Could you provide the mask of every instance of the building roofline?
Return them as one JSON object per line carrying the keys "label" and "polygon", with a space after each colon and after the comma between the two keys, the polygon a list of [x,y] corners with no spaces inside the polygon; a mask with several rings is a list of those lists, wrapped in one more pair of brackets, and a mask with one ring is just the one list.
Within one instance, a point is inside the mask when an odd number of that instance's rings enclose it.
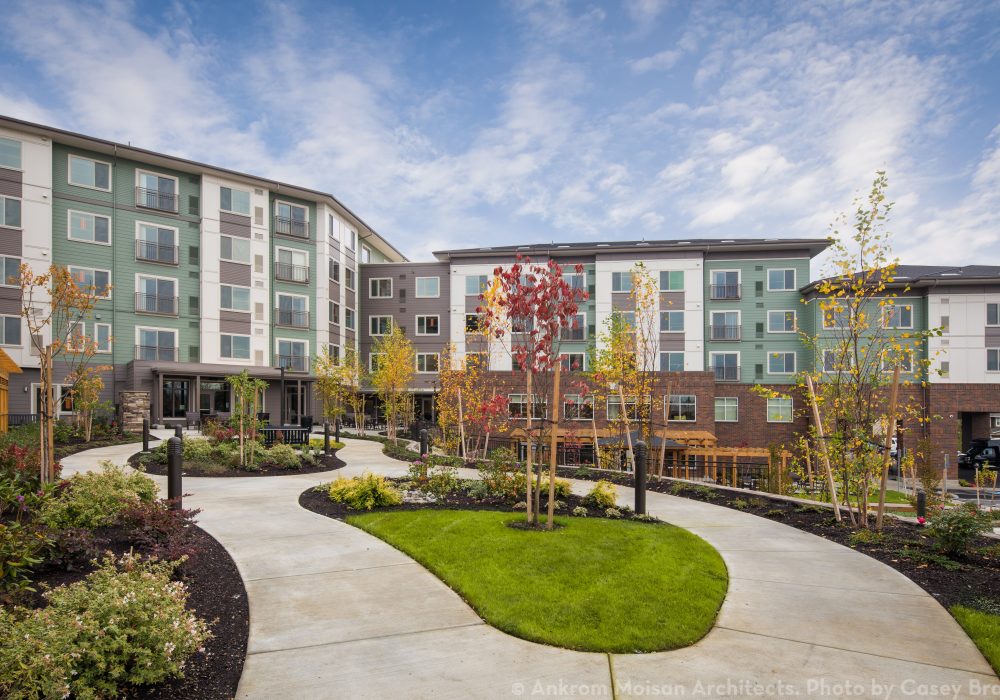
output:
{"label": "building roofline", "polygon": [[294,196],[296,192],[301,193],[305,199],[325,200],[369,232],[370,236],[363,236],[359,234],[359,238],[369,238],[373,235],[404,261],[408,261],[407,257],[367,223],[358,215],[332,194],[313,189],[205,163],[175,156],[63,129],[27,121],[0,114],[0,125],[7,125],[12,128],[36,133],[37,135],[58,136],[60,140],[79,140],[91,145],[101,146],[115,153],[127,154],[132,153],[143,158],[164,159],[177,170],[208,171],[259,183],[276,192],[286,192]]}

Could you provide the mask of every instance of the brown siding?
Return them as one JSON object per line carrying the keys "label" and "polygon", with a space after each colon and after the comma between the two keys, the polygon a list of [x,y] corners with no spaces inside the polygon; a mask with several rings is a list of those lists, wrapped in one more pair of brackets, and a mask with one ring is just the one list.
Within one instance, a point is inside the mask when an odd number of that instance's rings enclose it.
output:
{"label": "brown siding", "polygon": [[251,238],[251,218],[233,214],[224,212],[220,212],[220,232],[223,234],[247,238]]}
{"label": "brown siding", "polygon": [[21,288],[0,287],[0,313],[11,314],[19,314],[21,311]]}
{"label": "brown siding", "polygon": [[20,257],[22,254],[22,244],[23,232],[20,230],[0,227],[0,254]]}
{"label": "brown siding", "polygon": [[20,171],[16,171],[0,168],[0,194],[19,198],[23,197],[22,179],[23,175]]}
{"label": "brown siding", "polygon": [[985,340],[988,347],[997,347],[1000,343],[1000,327],[985,327]]}
{"label": "brown siding", "polygon": [[228,311],[224,310],[220,312],[220,332],[225,333],[231,333],[245,335],[250,335],[251,331],[251,314]]}
{"label": "brown siding", "polygon": [[252,283],[251,278],[251,266],[249,265],[225,261],[220,261],[220,283],[226,284],[250,287]]}
{"label": "brown siding", "polygon": [[683,333],[660,333],[660,349],[664,351],[683,351],[685,348],[685,338]]}

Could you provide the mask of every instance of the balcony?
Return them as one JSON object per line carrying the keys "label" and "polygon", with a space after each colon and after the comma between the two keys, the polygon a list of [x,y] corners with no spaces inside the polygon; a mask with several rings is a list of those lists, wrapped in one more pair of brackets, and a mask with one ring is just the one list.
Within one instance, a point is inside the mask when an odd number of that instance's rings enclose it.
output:
{"label": "balcony", "polygon": [[741,338],[741,325],[725,324],[723,325],[710,325],[710,340],[717,341],[739,341]]}
{"label": "balcony", "polygon": [[308,266],[296,265],[288,263],[276,262],[274,270],[275,279],[277,280],[308,284],[310,280],[310,270]]}
{"label": "balcony", "polygon": [[732,284],[714,285],[710,285],[710,300],[737,300],[741,299],[741,285],[737,284]]}
{"label": "balcony", "polygon": [[141,261],[145,261],[169,265],[179,265],[179,246],[162,244],[141,240],[135,240],[135,259]]}
{"label": "balcony", "polygon": [[309,222],[305,221],[276,216],[274,218],[274,233],[281,235],[304,239],[309,239]]}
{"label": "balcony", "polygon": [[567,328],[561,329],[560,335],[562,340],[567,341],[582,341],[586,339],[585,327],[581,327],[575,328]]}
{"label": "balcony", "polygon": [[168,347],[141,345],[135,346],[135,360],[177,362],[178,358],[178,349],[174,347]]}
{"label": "balcony", "polygon": [[135,293],[135,309],[136,313],[141,313],[168,316],[178,316],[179,298],[174,296],[152,295],[140,293]]}
{"label": "balcony", "polygon": [[140,187],[136,187],[136,206],[148,209],[151,209],[173,213],[178,213],[179,196],[172,193],[166,193],[155,190]]}
{"label": "balcony", "polygon": [[715,380],[718,382],[736,382],[740,381],[741,371],[739,366],[714,366]]}
{"label": "balcony", "polygon": [[308,370],[306,357],[302,355],[276,355],[276,366],[287,371],[300,372],[305,372]]}
{"label": "balcony", "polygon": [[310,326],[310,313],[307,311],[280,309],[274,309],[275,324],[282,327],[308,329]]}

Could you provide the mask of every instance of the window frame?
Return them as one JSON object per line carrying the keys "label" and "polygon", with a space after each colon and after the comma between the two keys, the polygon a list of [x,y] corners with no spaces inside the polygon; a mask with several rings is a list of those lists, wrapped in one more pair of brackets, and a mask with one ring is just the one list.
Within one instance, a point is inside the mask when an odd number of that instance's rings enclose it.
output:
{"label": "window frame", "polygon": [[[97,287],[96,282],[96,272],[102,272],[106,274],[108,281],[105,290],[107,295],[101,295],[97,294],[95,289],[94,298],[102,300],[110,300],[113,294],[112,283],[112,274],[110,270],[106,269],[89,267],[83,266],[67,265],[67,270],[72,278],[74,269],[94,273],[95,288]],[[136,273],[138,278],[140,273]]]}
{"label": "window frame", "polygon": [[[766,400],[766,409],[765,414],[767,423],[794,423],[794,399],[791,397],[768,397]],[[771,414],[771,410],[772,402],[787,402],[788,408],[788,419],[772,419]]]}
{"label": "window frame", "polygon": [[[639,397],[635,395],[626,395],[623,404],[621,395],[613,394],[606,397],[605,408],[606,421],[616,421],[621,420],[622,411],[624,411],[630,421],[638,421],[640,417],[640,404]],[[612,416],[612,404],[618,409],[616,415]]]}
{"label": "window frame", "polygon": [[[714,399],[714,415],[715,422],[738,423],[739,421],[739,397],[721,396],[716,396]],[[726,408],[733,408],[735,411],[735,417],[731,418],[720,418],[719,405],[719,401],[734,402]]]}
{"label": "window frame", "polygon": [[[569,351],[566,352],[560,352],[559,359],[560,363],[562,366],[562,372],[585,372],[587,363],[587,352]],[[579,356],[581,361],[578,369],[573,369],[571,359],[568,366],[564,363],[574,356]]]}
{"label": "window frame", "polygon": [[[986,356],[985,371],[988,373],[996,373],[1000,372],[1000,347],[986,347]],[[994,369],[990,369],[990,357],[992,353],[996,358],[996,366]]]}
{"label": "window frame", "polygon": [[[914,303],[898,304],[894,304],[890,305],[882,306],[882,320],[883,328],[894,330],[912,330],[914,326]],[[909,309],[909,325],[902,325],[894,324],[893,320],[899,309]]]}
{"label": "window frame", "polygon": [[[661,293],[674,292],[681,292],[685,291],[685,270],[661,270],[659,273],[659,290]],[[679,275],[680,277],[681,284],[680,288],[673,288],[671,285],[671,277],[674,275]],[[664,276],[665,274],[667,277],[667,287],[663,286]]]}
{"label": "window frame", "polygon": [[[662,372],[675,372],[684,371],[684,351],[659,351],[658,363],[659,371]],[[667,369],[663,369],[663,355],[681,355],[681,370],[673,370],[669,369],[669,360],[668,358]]]}
{"label": "window frame", "polygon": [[[252,287],[248,287],[240,285],[226,284],[219,283],[219,288],[220,292],[219,305],[220,310],[223,310],[242,313],[251,313],[253,305],[252,296]],[[223,306],[222,289],[228,287],[230,290],[231,302],[234,297],[232,293],[233,289],[247,290],[247,309],[243,309]]]}
{"label": "window frame", "polygon": [[[375,277],[369,279],[368,299],[393,299],[393,279],[390,277]],[[389,287],[387,295],[381,294],[376,295],[372,293],[374,283],[378,283],[380,288],[382,282],[388,282]]]}
{"label": "window frame", "polygon": [[[22,347],[25,333],[23,325],[21,322],[22,317],[20,315],[6,314],[0,315],[0,335],[3,335],[0,339],[0,345],[7,347]],[[14,319],[18,320],[19,336],[17,343],[8,342],[6,335],[6,319]]]}
{"label": "window frame", "polygon": [[[668,310],[659,312],[659,333],[685,333],[685,312],[682,310]],[[679,329],[664,328],[664,317],[668,318],[668,327],[670,324],[669,319],[676,315],[679,315],[681,322],[681,328]]]}
{"label": "window frame", "polygon": [[[767,321],[766,332],[776,334],[792,334],[798,332],[797,315],[797,311],[793,309],[773,309],[767,311]],[[784,328],[785,315],[790,314],[792,314],[792,330],[773,330],[771,324],[771,319],[773,314],[782,314],[782,325]]]}
{"label": "window frame", "polygon": [[344,274],[344,281],[343,283],[346,290],[356,292],[357,272],[352,268],[346,265],[343,270]]}
{"label": "window frame", "polygon": [[[464,276],[464,286],[465,292],[464,296],[468,297],[471,296],[478,297],[482,295],[489,283],[489,275],[483,274],[468,274]],[[479,291],[472,293],[469,292],[469,282],[473,277],[481,281],[479,285]]]}
{"label": "window frame", "polygon": [[[594,410],[595,408],[593,395],[589,395],[581,399],[581,395],[572,393],[563,395],[562,403],[563,419],[575,421],[592,421],[594,418]],[[587,405],[590,409],[590,416],[581,416],[579,408]],[[578,407],[574,415],[570,415],[570,411],[567,411],[567,406],[573,406]],[[571,403],[567,400],[573,398],[577,399]]]}
{"label": "window frame", "polygon": [[[72,153],[67,153],[67,184],[71,186],[84,188],[102,192],[112,192],[113,188],[113,167],[112,163],[87,156]],[[108,187],[104,188],[94,185],[78,183],[72,181],[72,158],[91,162],[95,165],[99,163],[108,167]],[[96,167],[95,169],[95,184],[96,182]],[[138,187],[138,180],[135,186]]]}
{"label": "window frame", "polygon": [[[374,315],[369,315],[368,335],[372,337],[381,337],[390,334],[393,328],[393,316],[390,314],[376,314]],[[385,332],[373,332],[373,323],[377,320],[382,321],[380,320],[388,319],[388,327]]]}
{"label": "window frame", "polygon": [[[220,342],[219,351],[219,357],[223,359],[238,361],[249,362],[252,357],[252,336],[243,334],[233,333],[219,333]],[[247,357],[237,357],[233,354],[233,338],[247,338]],[[223,339],[228,337],[230,340],[230,356],[223,355]]]}
{"label": "window frame", "polygon": [[[848,328],[851,322],[853,313],[849,305],[845,305],[843,309],[838,310],[830,309],[824,309],[820,305],[819,310],[821,318],[821,326],[822,330],[826,330],[835,331],[839,329]],[[837,322],[841,314],[846,315],[846,324],[841,324]],[[833,313],[832,322],[829,326],[827,323],[828,313]]]}
{"label": "window frame", "polygon": [[[113,344],[114,340],[112,330],[112,324],[104,322],[93,322],[92,325],[93,329],[92,338],[97,354],[111,354],[113,351]],[[106,327],[108,331],[108,342],[106,348],[102,347],[98,338],[98,331],[96,330],[100,327]]]}
{"label": "window frame", "polygon": [[[766,270],[767,280],[766,290],[770,292],[786,292],[797,291],[797,270],[794,268],[769,268]],[[771,286],[771,273],[773,272],[792,273],[792,286],[777,288]]]}
{"label": "window frame", "polygon": [[[151,326],[137,325],[134,328],[135,346],[142,347],[139,340],[142,331],[154,331],[158,333],[171,333],[173,336],[173,345],[171,346],[178,362],[180,358],[179,333],[179,329]],[[159,343],[154,347],[160,348]],[[163,360],[154,360],[158,362]]]}
{"label": "window frame", "polygon": [[[715,357],[735,356],[736,360],[735,366],[736,372],[736,378],[732,380],[720,380],[716,378],[715,381],[723,381],[728,383],[739,382],[742,377],[742,356],[741,351],[735,350],[720,350],[716,351],[710,351],[707,370],[711,372],[715,375],[717,368],[714,362]],[[723,369],[727,366],[723,364]]]}
{"label": "window frame", "polygon": [[[6,255],[0,255],[0,287],[9,288],[20,289],[20,268],[23,263],[24,258],[20,256]],[[17,282],[12,284],[8,284],[6,270],[8,260],[12,260],[17,261],[15,267],[18,271]]]}
{"label": "window frame", "polygon": [[[0,194],[0,227],[15,230],[23,230],[23,198],[7,195]],[[6,224],[7,212],[7,201],[16,201],[18,204],[18,224]]]}
{"label": "window frame", "polygon": [[[422,336],[435,337],[440,336],[440,314],[419,314],[415,316],[415,336]],[[421,319],[427,319],[432,318],[436,319],[436,331],[432,333],[426,331],[426,320],[425,323],[425,331],[420,331],[420,323]]]}
{"label": "window frame", "polygon": [[[112,234],[111,217],[101,214],[73,209],[67,209],[67,240],[89,244],[108,246],[112,246]],[[93,231],[95,238],[91,240],[76,238],[72,236],[73,229],[72,222],[73,215],[90,217],[93,222]],[[107,229],[108,241],[106,242],[96,240],[96,218],[101,218],[107,221]]]}
{"label": "window frame", "polygon": [[365,264],[370,264],[371,260],[372,249],[362,243],[361,248],[360,263]]}
{"label": "window frame", "polygon": [[[246,238],[224,234],[220,234],[220,260],[233,263],[250,265],[253,261],[252,241]],[[245,241],[247,244],[247,260],[240,260],[233,257],[224,257],[222,250],[222,239],[227,239],[231,241],[230,246],[231,253],[236,247],[232,244],[236,241]]]}
{"label": "window frame", "polygon": [[[985,327],[1000,327],[1000,302],[988,302],[985,304],[986,308],[986,316]],[[990,307],[994,307],[996,314],[996,320],[991,323],[989,319],[990,313]]]}
{"label": "window frame", "polygon": [[[440,276],[420,276],[415,278],[415,283],[414,294],[415,298],[440,298]],[[435,280],[435,294],[431,295],[420,293],[420,281]]]}
{"label": "window frame", "polygon": [[328,300],[328,323],[335,325],[341,325],[341,306],[339,301]]}
{"label": "window frame", "polygon": [[[667,422],[684,423],[688,423],[697,422],[697,395],[693,394],[672,394],[663,397],[664,403],[667,413]],[[678,419],[672,417],[671,409],[675,398],[680,399],[684,399],[689,398],[694,400],[690,404],[684,403],[677,404],[682,407],[686,405],[691,405],[694,411],[692,418],[684,418]]]}
{"label": "window frame", "polygon": [[[415,355],[415,372],[418,374],[438,374],[440,371],[440,353],[436,352],[417,352]],[[426,369],[426,357],[434,357],[437,369],[431,370]],[[424,358],[425,369],[420,370],[421,358]]]}
{"label": "window frame", "polygon": [[[776,351],[766,351],[767,359],[766,369],[768,375],[781,376],[785,376],[794,375],[797,371],[797,352],[793,350],[778,350]],[[783,363],[785,369],[781,371],[772,371],[771,366],[771,360],[777,355],[782,355],[785,359]],[[787,368],[787,360],[788,356],[792,356],[793,368],[790,372]]]}
{"label": "window frame", "polygon": [[[153,211],[171,213],[176,215],[180,214],[180,199],[181,195],[180,188],[180,181],[179,177],[165,174],[161,172],[139,168],[135,169],[135,188],[140,188],[141,175],[154,176],[158,178],[173,180],[175,185],[174,194],[177,204],[175,209],[166,210],[156,207],[141,206],[137,204],[143,211]],[[157,195],[159,196],[159,190],[157,187]]]}
{"label": "window frame", "polygon": [[370,351],[368,354],[368,372],[371,373],[375,372],[377,368],[375,366],[374,362],[375,358],[384,356],[385,353]]}
{"label": "window frame", "polygon": [[[219,200],[220,211],[240,216],[252,217],[253,208],[252,193],[250,190],[244,190],[239,188],[226,185],[220,185],[219,190],[220,202]],[[238,192],[245,193],[247,196],[248,211],[246,213],[231,209],[224,208],[222,204],[222,189],[228,189],[231,193],[230,198],[232,203],[232,192]]]}
{"label": "window frame", "polygon": [[0,163],[0,168],[17,172],[23,172],[24,151],[23,150],[24,142],[19,139],[12,138],[8,136],[0,136],[0,141],[8,141],[17,145],[18,153],[18,164],[15,166]]}
{"label": "window frame", "polygon": [[[630,271],[623,272],[619,271],[611,271],[611,294],[626,294],[631,293],[633,289],[632,274]],[[616,289],[616,281],[619,281],[626,278],[628,281],[627,289]],[[622,275],[626,276],[623,279]]]}
{"label": "window frame", "polygon": [[357,321],[356,309],[344,306],[344,328],[355,333],[357,329],[356,319]]}
{"label": "window frame", "polygon": [[[291,344],[302,344],[304,348],[302,356],[304,360],[304,371],[308,372],[310,367],[310,341],[307,339],[301,339],[275,336],[273,339],[274,357],[281,357],[280,348],[280,344],[283,342]],[[300,372],[298,370],[291,370],[286,369],[286,371]],[[288,355],[293,357],[296,355]]]}

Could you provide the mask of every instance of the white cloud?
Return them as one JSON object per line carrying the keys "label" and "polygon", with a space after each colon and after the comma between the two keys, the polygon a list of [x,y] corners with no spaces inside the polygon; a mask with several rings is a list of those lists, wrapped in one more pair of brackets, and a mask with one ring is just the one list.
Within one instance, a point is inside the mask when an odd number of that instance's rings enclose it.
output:
{"label": "white cloud", "polygon": [[678,63],[684,52],[677,49],[668,49],[649,56],[631,61],[630,60],[629,65],[632,71],[640,74],[652,71],[663,70],[668,70]]}
{"label": "white cloud", "polygon": [[654,21],[671,4],[670,0],[626,0],[625,7],[627,13],[637,24],[644,25]]}

